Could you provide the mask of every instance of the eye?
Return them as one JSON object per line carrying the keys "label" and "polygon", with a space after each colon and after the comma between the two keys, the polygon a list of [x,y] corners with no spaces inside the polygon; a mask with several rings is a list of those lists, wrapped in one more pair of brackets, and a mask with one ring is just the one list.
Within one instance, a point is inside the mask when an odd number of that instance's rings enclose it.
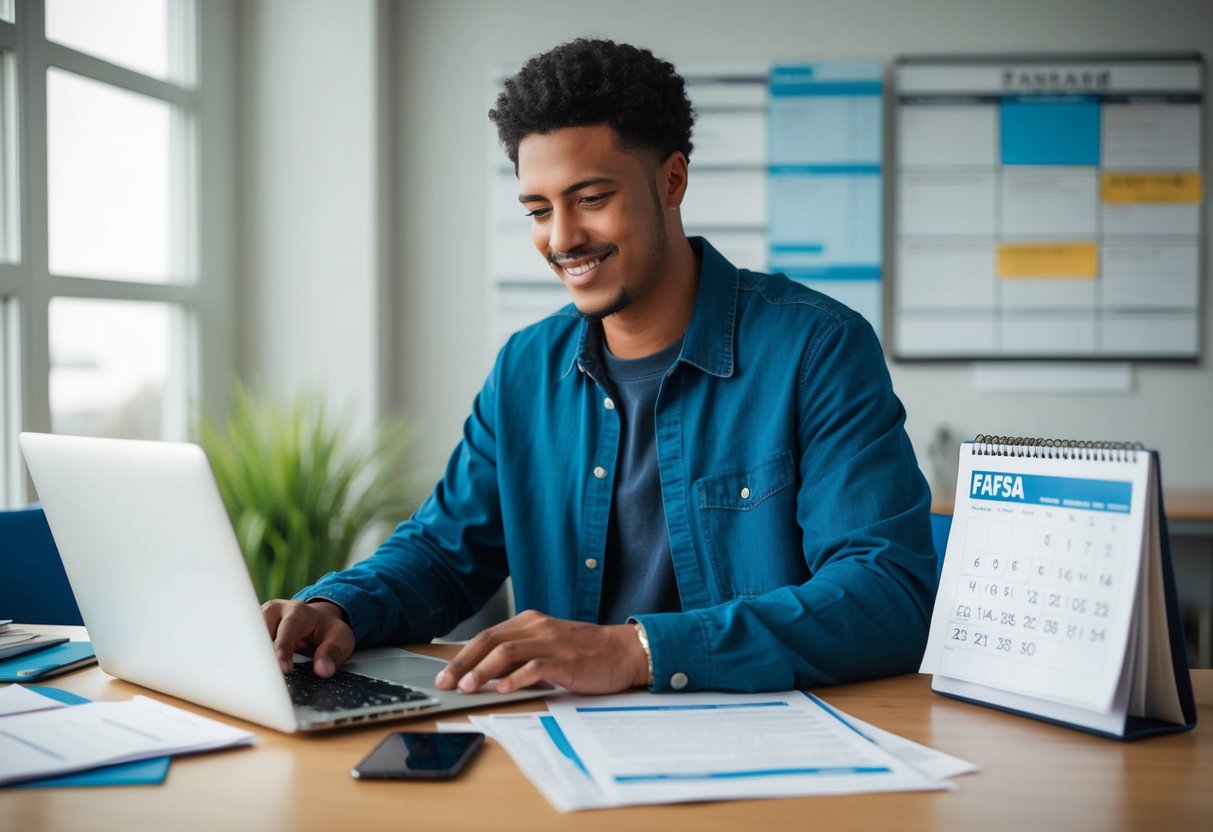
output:
{"label": "eye", "polygon": [[525,214],[526,217],[536,220],[540,220],[546,218],[551,212],[551,207],[539,207],[533,209]]}
{"label": "eye", "polygon": [[589,194],[584,196],[579,199],[579,204],[586,206],[594,206],[606,200],[610,195],[608,192],[603,194]]}

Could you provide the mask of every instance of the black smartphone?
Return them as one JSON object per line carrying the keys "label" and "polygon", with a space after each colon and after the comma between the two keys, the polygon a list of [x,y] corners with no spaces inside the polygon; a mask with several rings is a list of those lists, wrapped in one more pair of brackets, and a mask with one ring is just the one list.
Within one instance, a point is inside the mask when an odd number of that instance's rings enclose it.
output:
{"label": "black smartphone", "polygon": [[390,733],[361,761],[351,771],[352,778],[361,779],[448,779],[457,775],[483,744],[484,734],[472,732],[406,732]]}

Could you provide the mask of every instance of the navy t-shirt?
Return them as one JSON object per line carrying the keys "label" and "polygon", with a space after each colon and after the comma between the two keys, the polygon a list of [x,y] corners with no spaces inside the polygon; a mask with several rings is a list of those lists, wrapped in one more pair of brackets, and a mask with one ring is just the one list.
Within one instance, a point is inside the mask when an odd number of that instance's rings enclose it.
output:
{"label": "navy t-shirt", "polygon": [[637,359],[618,359],[603,346],[603,362],[621,424],[621,445],[608,531],[599,624],[624,623],[630,615],[682,610],[672,560],[661,489],[655,435],[654,410],[661,381],[679,355],[682,345],[681,339],[658,353]]}

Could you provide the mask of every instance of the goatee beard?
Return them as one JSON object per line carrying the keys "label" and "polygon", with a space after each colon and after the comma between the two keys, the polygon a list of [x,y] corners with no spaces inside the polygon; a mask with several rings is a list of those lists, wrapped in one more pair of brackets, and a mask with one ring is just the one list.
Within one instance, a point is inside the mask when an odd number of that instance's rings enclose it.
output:
{"label": "goatee beard", "polygon": [[626,288],[621,288],[619,293],[613,301],[602,309],[589,311],[578,308],[578,312],[582,318],[592,321],[600,321],[607,317],[619,312],[632,303],[632,298]]}

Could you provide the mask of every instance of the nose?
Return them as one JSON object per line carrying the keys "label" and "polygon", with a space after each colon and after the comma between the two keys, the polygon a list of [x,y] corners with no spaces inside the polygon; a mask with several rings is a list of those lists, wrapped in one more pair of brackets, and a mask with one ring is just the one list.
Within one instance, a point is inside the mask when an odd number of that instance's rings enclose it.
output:
{"label": "nose", "polygon": [[558,207],[553,209],[548,225],[545,254],[551,252],[559,254],[571,252],[584,245],[588,242],[588,235],[579,220],[576,212]]}

